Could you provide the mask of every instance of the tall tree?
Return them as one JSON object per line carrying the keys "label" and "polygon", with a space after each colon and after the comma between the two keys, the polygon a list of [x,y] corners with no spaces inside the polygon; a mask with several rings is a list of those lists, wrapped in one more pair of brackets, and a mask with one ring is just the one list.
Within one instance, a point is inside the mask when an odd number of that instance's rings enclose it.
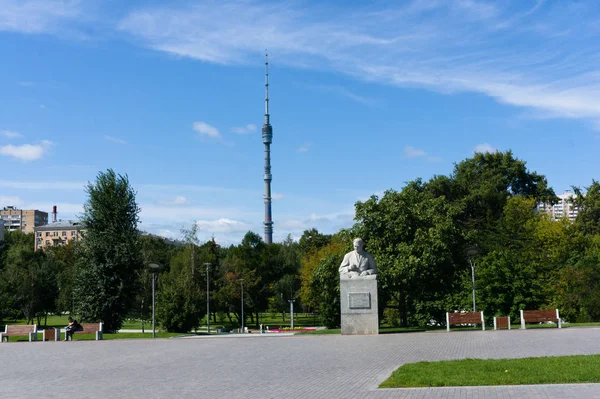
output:
{"label": "tall tree", "polygon": [[590,235],[600,235],[600,182],[593,180],[591,185],[585,189],[588,192],[584,193],[579,187],[573,187],[576,196],[574,202],[580,208],[576,220],[576,224],[583,234]]}
{"label": "tall tree", "polygon": [[136,291],[135,287],[137,271],[142,267],[142,258],[138,243],[139,232],[137,228],[139,209],[135,199],[136,194],[131,186],[127,176],[119,175],[111,169],[99,173],[94,183],[89,183],[86,188],[88,200],[84,205],[84,211],[82,219],[87,231],[79,251],[79,258],[75,291],[82,320],[92,322],[102,321],[107,332],[119,330],[127,313],[132,305]]}

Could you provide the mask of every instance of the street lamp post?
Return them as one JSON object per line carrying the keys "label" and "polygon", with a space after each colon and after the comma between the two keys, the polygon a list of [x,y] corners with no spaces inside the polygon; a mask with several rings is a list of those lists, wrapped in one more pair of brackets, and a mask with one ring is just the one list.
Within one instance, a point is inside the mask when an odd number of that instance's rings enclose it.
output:
{"label": "street lamp post", "polygon": [[472,286],[473,308],[473,312],[476,312],[476,299],[475,276],[475,265],[472,258],[480,253],[480,251],[479,247],[475,246],[476,247],[471,247],[466,249],[466,253],[471,267],[472,273]]}
{"label": "street lamp post", "polygon": [[155,338],[155,291],[156,279],[158,274],[162,268],[161,264],[155,263],[150,263],[145,266],[149,269],[152,274],[152,337]]}
{"label": "street lamp post", "polygon": [[294,327],[294,304],[295,300],[288,300],[288,301],[290,304],[290,311],[291,325],[291,329],[295,328]]}
{"label": "street lamp post", "polygon": [[210,304],[209,277],[209,268],[212,264],[208,262],[205,263],[206,269],[206,281],[207,301],[207,332],[210,336]]}
{"label": "street lamp post", "polygon": [[240,279],[241,287],[241,333],[244,333],[244,296],[243,283],[244,279]]}

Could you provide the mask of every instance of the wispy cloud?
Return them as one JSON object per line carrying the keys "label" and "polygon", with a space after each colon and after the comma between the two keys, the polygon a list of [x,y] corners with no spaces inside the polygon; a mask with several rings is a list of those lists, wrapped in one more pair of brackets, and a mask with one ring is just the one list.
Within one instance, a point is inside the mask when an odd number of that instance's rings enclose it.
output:
{"label": "wispy cloud", "polygon": [[409,146],[405,146],[403,151],[406,158],[415,158],[423,156],[427,155],[426,154],[426,152],[422,150],[414,148],[415,147]]}
{"label": "wispy cloud", "polygon": [[224,218],[216,220],[200,220],[196,221],[196,224],[200,230],[203,230],[209,233],[222,233],[243,232],[247,232],[251,226],[243,222]]}
{"label": "wispy cloud", "polygon": [[107,135],[105,135],[104,138],[104,140],[117,143],[119,144],[126,145],[127,143],[128,142],[122,139]]}
{"label": "wispy cloud", "polygon": [[427,160],[428,161],[433,162],[437,162],[442,160],[440,157],[434,156],[429,155],[428,153],[423,150],[415,148],[411,146],[405,146],[403,150],[404,157],[409,159],[422,158]]}
{"label": "wispy cloud", "polygon": [[297,152],[308,152],[312,146],[312,143],[310,142],[304,142],[297,150]]}
{"label": "wispy cloud", "polygon": [[280,193],[278,193],[274,192],[273,194],[272,192],[272,199],[275,200],[280,200],[284,198],[285,197],[284,194]]}
{"label": "wispy cloud", "polygon": [[330,93],[335,95],[344,97],[361,104],[368,105],[374,105],[378,102],[374,99],[366,96],[360,95],[342,86],[333,85],[311,84],[302,84],[302,86],[312,90],[318,91],[324,93]]}
{"label": "wispy cloud", "polygon": [[14,189],[35,190],[46,190],[50,189],[57,190],[78,190],[83,191],[86,184],[85,182],[76,182],[54,181],[23,181],[25,182],[18,181],[0,180],[0,188]]}
{"label": "wispy cloud", "polygon": [[473,148],[473,152],[478,153],[493,153],[498,151],[496,148],[487,143],[482,143],[477,145]]}
{"label": "wispy cloud", "polygon": [[210,125],[204,122],[194,122],[193,125],[193,129],[197,132],[199,136],[206,136],[212,138],[221,138],[219,131],[216,127]]}
{"label": "wispy cloud", "polygon": [[21,207],[24,202],[20,197],[14,196],[6,196],[0,195],[0,208],[2,208],[5,206],[14,206]]}
{"label": "wispy cloud", "polygon": [[18,85],[24,87],[33,87],[34,85],[34,83],[30,81],[21,81],[17,82]]}
{"label": "wispy cloud", "polygon": [[40,144],[27,144],[15,146],[16,145],[10,145],[0,146],[0,155],[8,156],[24,161],[32,161],[37,160],[43,157],[49,150],[53,143],[47,140],[43,140]]}
{"label": "wispy cloud", "polygon": [[240,127],[232,127],[231,131],[237,134],[246,134],[253,133],[257,131],[257,126],[253,124],[247,124],[247,125]]}
{"label": "wispy cloud", "polygon": [[62,21],[76,18],[81,12],[81,0],[0,0],[0,31],[8,31],[32,34],[55,32],[58,30],[58,23]]}
{"label": "wispy cloud", "polygon": [[0,136],[2,136],[8,138],[22,138],[23,136],[23,135],[17,132],[7,130],[4,130],[0,131]]}
{"label": "wispy cloud", "polygon": [[[361,79],[402,87],[421,87],[446,93],[470,91],[485,94],[502,103],[542,111],[549,117],[600,120],[600,77],[597,66],[600,62],[600,31],[596,29],[599,13],[592,3],[537,2],[532,4],[515,0],[495,3],[472,0],[443,1],[415,1],[398,3],[380,2],[352,8],[302,2],[269,3],[224,1],[182,6],[164,6],[137,8],[120,21],[119,29],[132,35],[144,45],[157,50],[210,62],[226,64],[247,63],[267,47],[278,56],[277,62],[308,67],[332,69]],[[561,40],[551,40],[559,35]]]}
{"label": "wispy cloud", "polygon": [[159,201],[159,204],[164,205],[169,205],[176,206],[185,205],[189,203],[189,200],[184,196],[176,196],[176,197],[172,199],[164,200]]}

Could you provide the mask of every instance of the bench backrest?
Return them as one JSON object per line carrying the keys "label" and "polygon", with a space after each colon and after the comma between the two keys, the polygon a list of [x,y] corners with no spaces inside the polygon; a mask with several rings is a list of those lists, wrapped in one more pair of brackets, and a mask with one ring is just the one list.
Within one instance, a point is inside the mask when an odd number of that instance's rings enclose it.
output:
{"label": "bench backrest", "polygon": [[482,326],[482,330],[485,330],[485,326],[483,312],[458,312],[448,313],[447,311],[446,315],[447,327],[447,331],[450,331],[450,325],[467,324],[479,324]]}
{"label": "bench backrest", "polygon": [[552,321],[556,322],[558,318],[556,308],[551,310],[523,310],[523,319],[527,322],[537,322]]}
{"label": "bench backrest", "polygon": [[453,325],[462,324],[482,324],[482,317],[481,312],[465,312],[461,313],[455,312],[453,313],[448,313],[449,317],[449,324]]}
{"label": "bench backrest", "polygon": [[28,333],[36,333],[37,331],[37,325],[6,325],[4,335],[9,336],[22,336],[20,335],[26,336],[30,334]]}
{"label": "bench backrest", "polygon": [[100,322],[98,323],[80,323],[80,328],[75,332],[79,333],[88,334],[95,333],[99,331],[102,332],[102,323]]}

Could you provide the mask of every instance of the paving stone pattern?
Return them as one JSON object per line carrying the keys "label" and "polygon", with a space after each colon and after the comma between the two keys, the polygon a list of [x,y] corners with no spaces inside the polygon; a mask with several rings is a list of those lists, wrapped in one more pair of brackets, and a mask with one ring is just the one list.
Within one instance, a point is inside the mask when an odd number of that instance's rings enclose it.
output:
{"label": "paving stone pattern", "polygon": [[70,397],[87,398],[311,398],[581,398],[600,398],[600,384],[591,384],[445,388],[377,389],[378,385],[403,363],[419,361],[469,358],[512,358],[538,356],[584,354],[600,354],[600,328],[570,328],[566,329],[410,333],[373,336],[314,335],[310,336],[216,338],[54,342],[14,343],[0,344],[0,398]]}

